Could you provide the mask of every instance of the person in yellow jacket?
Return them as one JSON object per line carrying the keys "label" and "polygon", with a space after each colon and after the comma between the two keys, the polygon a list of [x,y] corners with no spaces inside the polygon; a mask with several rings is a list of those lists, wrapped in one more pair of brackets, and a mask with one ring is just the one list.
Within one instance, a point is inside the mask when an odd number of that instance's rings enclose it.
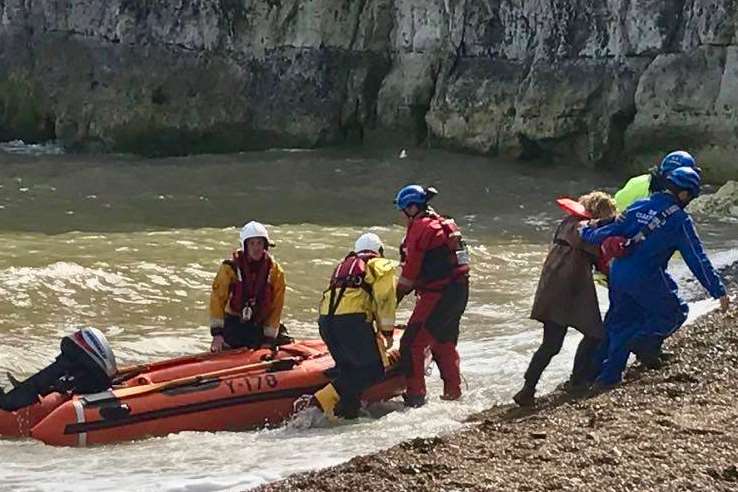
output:
{"label": "person in yellow jacket", "polygon": [[212,284],[209,308],[211,333],[212,337],[211,351],[218,352],[228,348],[273,346],[279,333],[281,316],[284,304],[286,285],[283,269],[269,253],[269,247],[273,245],[270,241],[266,227],[260,223],[252,221],[243,226],[240,232],[240,241],[243,249],[236,250],[230,259],[224,260]]}
{"label": "person in yellow jacket", "polygon": [[699,172],[696,161],[692,155],[685,151],[679,150],[667,154],[662,160],[659,166],[654,167],[649,173],[633,177],[614,195],[618,213],[621,213],[637,200],[648,198],[650,194],[665,189],[665,178],[674,170],[680,167],[689,167],[694,168]]}
{"label": "person in yellow jacket", "polygon": [[396,263],[383,257],[383,244],[377,234],[365,233],[356,241],[354,249],[337,267],[332,274],[329,287],[324,293],[321,301],[318,322],[321,335],[335,361],[337,375],[332,382],[314,395],[324,413],[331,419],[338,417],[353,419],[358,417],[361,393],[372,384],[382,379],[387,361],[386,350],[392,346],[396,306],[396,285],[394,273]]}

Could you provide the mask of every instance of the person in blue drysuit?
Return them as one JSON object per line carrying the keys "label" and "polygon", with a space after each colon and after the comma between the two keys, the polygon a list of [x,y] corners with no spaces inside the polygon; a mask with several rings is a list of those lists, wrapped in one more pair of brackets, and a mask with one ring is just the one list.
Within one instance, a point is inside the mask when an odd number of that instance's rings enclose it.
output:
{"label": "person in blue drysuit", "polygon": [[693,167],[699,174],[701,172],[693,156],[685,151],[679,150],[671,152],[664,157],[659,165],[651,169],[648,173],[631,178],[614,196],[616,203],[618,212],[621,213],[627,209],[631,204],[638,200],[646,198],[652,193],[665,190],[665,178],[670,172],[679,167]]}
{"label": "person in blue drysuit", "polygon": [[680,252],[690,270],[713,298],[720,299],[722,311],[728,310],[729,302],[724,285],[706,255],[691,218],[683,208],[700,193],[701,175],[691,167],[679,167],[665,177],[665,191],[653,193],[648,199],[636,201],[612,224],[598,228],[584,227],[580,233],[585,242],[600,244],[609,237],[620,236],[627,240],[626,255],[615,260],[610,270],[609,285],[610,306],[604,321],[607,338],[607,354],[596,382],[599,387],[609,387],[620,382],[630,353],[635,345],[644,350],[659,350],[663,340],[675,332],[687,319],[688,305],[678,296],[676,283],[666,271],[669,260],[676,250]]}

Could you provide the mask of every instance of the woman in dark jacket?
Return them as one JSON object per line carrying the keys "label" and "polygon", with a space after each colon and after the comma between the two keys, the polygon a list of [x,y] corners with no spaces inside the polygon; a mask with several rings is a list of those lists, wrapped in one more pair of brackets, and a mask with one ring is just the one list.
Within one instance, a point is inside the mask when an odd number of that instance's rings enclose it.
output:
{"label": "woman in dark jacket", "polygon": [[[578,347],[569,384],[570,389],[586,387],[596,375],[593,361],[595,352],[604,335],[604,331],[591,269],[599,256],[599,248],[583,242],[576,229],[583,217],[568,215],[562,221],[555,232],[551,248],[543,266],[530,318],[543,322],[543,341],[533,356],[526,372],[524,387],[512,398],[520,406],[533,406],[536,386],[543,372],[553,358],[561,349],[568,327],[573,327],[580,331],[584,336]],[[579,198],[579,202],[592,219],[606,219],[615,215],[615,202],[607,193],[593,192]]]}

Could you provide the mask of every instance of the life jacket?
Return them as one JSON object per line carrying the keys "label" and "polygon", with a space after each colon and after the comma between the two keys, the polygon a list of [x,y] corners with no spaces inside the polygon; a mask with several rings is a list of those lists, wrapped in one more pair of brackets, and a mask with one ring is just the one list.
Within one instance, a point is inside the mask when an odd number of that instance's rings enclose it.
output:
{"label": "life jacket", "polygon": [[425,251],[418,280],[421,286],[435,283],[444,280],[450,281],[460,277],[469,272],[469,254],[460,229],[453,218],[441,216],[432,212],[420,219],[426,222],[425,227],[440,227],[442,234],[442,238],[439,243]]}
{"label": "life jacket", "polygon": [[371,286],[368,285],[365,280],[367,264],[370,260],[379,256],[377,253],[370,251],[363,251],[357,253],[353,252],[346,256],[336,268],[332,274],[329,286],[330,296],[328,316],[333,317],[347,288],[361,288],[371,294]]}
{"label": "life jacket", "polygon": [[569,215],[574,217],[580,220],[586,220],[593,219],[591,215],[586,209],[583,205],[576,201],[568,198],[560,198],[556,200],[557,205],[565,212]]}
{"label": "life jacket", "polygon": [[233,313],[240,313],[243,322],[251,321],[258,325],[263,324],[267,317],[272,303],[272,292],[269,284],[273,262],[268,252],[264,252],[264,258],[259,261],[249,261],[246,254],[240,250],[233,253],[233,259],[224,261],[236,272],[237,280],[231,284],[229,307]]}

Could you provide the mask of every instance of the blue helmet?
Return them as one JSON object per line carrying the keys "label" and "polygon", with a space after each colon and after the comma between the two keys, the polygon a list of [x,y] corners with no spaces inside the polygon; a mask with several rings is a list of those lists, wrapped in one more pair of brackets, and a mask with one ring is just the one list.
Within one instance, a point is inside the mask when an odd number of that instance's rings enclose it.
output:
{"label": "blue helmet", "polygon": [[697,166],[696,162],[693,156],[687,152],[679,150],[680,151],[675,151],[668,154],[663,158],[659,166],[659,171],[661,175],[665,176],[667,175],[676,169],[681,167],[696,168]]}
{"label": "blue helmet", "polygon": [[701,180],[701,176],[693,167],[683,166],[673,170],[665,177],[668,183],[681,190],[687,190],[694,197],[698,196],[700,192]]}
{"label": "blue helmet", "polygon": [[421,206],[427,204],[430,198],[430,196],[422,186],[415,184],[413,185],[408,185],[400,189],[395,198],[394,203],[398,209],[402,210],[414,204]]}

